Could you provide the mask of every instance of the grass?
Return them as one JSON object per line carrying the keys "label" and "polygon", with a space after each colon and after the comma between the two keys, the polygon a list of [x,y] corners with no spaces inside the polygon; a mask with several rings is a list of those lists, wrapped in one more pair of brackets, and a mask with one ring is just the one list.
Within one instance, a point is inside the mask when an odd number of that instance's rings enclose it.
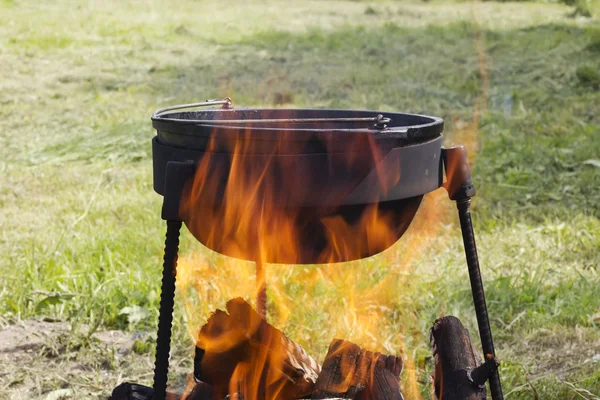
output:
{"label": "grass", "polygon": [[[164,227],[159,218],[161,198],[152,192],[149,115],[161,106],[229,95],[239,105],[350,107],[398,110],[443,116],[449,141],[469,144],[478,192],[473,211],[490,312],[507,398],[599,398],[600,388],[598,370],[600,307],[599,285],[600,211],[600,142],[597,81],[599,16],[573,18],[569,7],[556,4],[524,3],[415,3],[320,0],[287,6],[275,1],[193,3],[180,2],[166,13],[162,2],[108,2],[75,5],[1,2],[0,45],[0,241],[0,322],[10,324],[29,318],[50,318],[103,329],[152,332],[156,323]],[[441,190],[430,195],[406,237],[381,256],[341,266],[269,266],[270,320],[320,358],[335,335],[402,356],[408,361],[403,380],[406,398],[429,397],[428,380],[431,364],[427,331],[437,316],[451,314],[460,317],[478,341],[455,211]],[[231,296],[252,297],[253,265],[211,254],[184,233],[175,329],[176,375],[190,370],[188,333]],[[74,386],[78,396],[107,395],[121,374],[148,385],[150,353],[119,363],[104,362],[92,344],[75,333],[70,340],[85,343],[54,359],[58,366],[74,357],[85,358],[89,368],[113,378],[97,379],[94,388]],[[30,396],[42,396],[64,386],[59,374],[42,373]],[[11,396],[22,383],[10,381],[0,367],[0,396]],[[14,365],[26,378],[35,373]]]}

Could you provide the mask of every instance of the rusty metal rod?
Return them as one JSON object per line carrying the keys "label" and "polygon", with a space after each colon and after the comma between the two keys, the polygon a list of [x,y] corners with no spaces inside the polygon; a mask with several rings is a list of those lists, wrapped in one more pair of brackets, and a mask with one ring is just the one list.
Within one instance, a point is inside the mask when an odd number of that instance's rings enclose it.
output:
{"label": "rusty metal rod", "polygon": [[[477,321],[484,354],[486,358],[495,357],[495,353],[491,330],[488,315],[484,291],[478,257],[470,210],[471,199],[467,197],[457,201],[457,205],[468,269]],[[489,375],[489,383],[492,400],[502,400],[504,399],[498,371],[496,370]]]}
{"label": "rusty metal rod", "polygon": [[164,400],[166,396],[166,391],[168,378],[171,332],[173,316],[177,260],[180,230],[182,225],[182,221],[167,221],[167,229],[166,234],[161,293],[158,328],[153,388],[154,389],[153,400]]}

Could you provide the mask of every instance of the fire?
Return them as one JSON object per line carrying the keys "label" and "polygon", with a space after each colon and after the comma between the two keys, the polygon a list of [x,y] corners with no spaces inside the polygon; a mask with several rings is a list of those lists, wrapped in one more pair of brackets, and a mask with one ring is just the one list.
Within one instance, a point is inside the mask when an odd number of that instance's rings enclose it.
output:
{"label": "fire", "polygon": [[[325,183],[316,184],[312,181],[319,176],[320,171],[302,170],[307,167],[294,162],[295,156],[303,155],[303,147],[312,144],[299,142],[285,133],[265,151],[263,142],[253,139],[252,128],[246,130],[231,144],[219,142],[218,134],[214,135],[198,165],[194,181],[186,188],[180,211],[190,231],[206,246],[222,254],[257,262],[300,264],[311,263],[327,263],[358,259],[383,251],[396,241],[400,233],[406,229],[416,210],[420,199],[412,199],[404,202],[406,214],[399,215],[396,209],[379,205],[376,198],[369,204],[341,206],[337,205],[354,187],[328,187],[326,192],[318,191]],[[354,151],[351,143],[346,157],[333,157],[329,167],[350,172],[369,163],[376,169],[383,155],[370,136],[358,135]],[[393,186],[398,179],[400,171],[378,171],[383,189]],[[368,145],[370,152],[359,151]],[[307,199],[315,205],[304,205]],[[319,143],[326,147],[329,143]],[[318,204],[321,200],[325,205]]]}
{"label": "fire", "polygon": [[[419,258],[444,226],[450,224],[451,206],[445,190],[440,189],[427,195],[420,207],[421,198],[408,199],[391,206],[378,202],[353,206],[295,207],[309,196],[330,204],[345,197],[351,189],[347,187],[330,188],[326,193],[314,189],[314,171],[298,169],[292,156],[300,154],[309,143],[294,141],[289,132],[282,132],[279,140],[268,145],[252,140],[252,129],[242,130],[232,145],[218,141],[218,134],[211,137],[205,156],[199,161],[194,179],[184,190],[180,212],[193,235],[208,248],[232,258],[215,255],[210,259],[197,255],[181,256],[178,269],[178,288],[181,293],[192,287],[198,301],[184,300],[190,337],[200,345],[211,349],[236,347],[249,333],[225,329],[216,339],[197,336],[206,315],[232,297],[256,298],[256,294],[268,281],[270,321],[275,326],[287,326],[293,321],[293,337],[300,343],[321,343],[315,351],[323,353],[324,345],[333,337],[341,337],[373,350],[401,355],[404,361],[403,393],[406,399],[420,399],[418,379],[421,367],[415,354],[405,351],[405,340],[420,328],[415,310],[400,310],[401,318],[395,311],[413,289],[415,272]],[[234,368],[228,390],[233,395],[241,391],[247,400],[256,399],[266,386],[269,400],[282,398],[282,360],[264,346],[251,359],[240,362]],[[351,170],[353,165],[370,164],[376,167],[385,154],[369,137],[361,136],[347,147],[358,149],[368,148],[369,152],[351,151],[330,167]],[[473,119],[457,129],[454,139],[467,144],[471,157],[475,154],[480,113],[484,111],[487,93],[487,75],[483,57],[480,52],[480,65],[485,82],[482,95],[476,101]],[[329,316],[326,320],[327,326],[316,332],[309,313],[297,312],[302,307],[323,309]],[[403,171],[375,169],[383,190],[392,187],[398,180]],[[408,228],[418,208],[418,215],[401,244],[373,259],[347,263],[339,266],[327,264],[360,259],[388,250]],[[300,283],[306,293],[325,292],[319,299],[308,299],[306,295],[292,296],[286,291],[291,281]],[[386,265],[386,274],[377,279],[379,265]],[[321,143],[327,152],[334,143]],[[326,330],[327,338],[314,338]],[[257,275],[253,262],[264,272]],[[390,319],[396,319],[398,323],[390,324]],[[482,52],[478,37],[478,51]]]}
{"label": "fire", "polygon": [[[207,151],[198,164],[194,179],[183,191],[180,212],[190,231],[207,247],[234,258],[219,266],[230,273],[229,279],[206,284],[207,280],[197,281],[201,275],[218,276],[204,263],[182,257],[179,264],[178,286],[180,290],[193,285],[207,310],[215,306],[215,299],[224,300],[223,287],[236,287],[236,294],[249,297],[265,283],[263,273],[254,281],[252,268],[235,258],[255,261],[258,266],[270,269],[267,277],[289,268],[275,263],[298,264],[314,263],[325,264],[365,258],[389,248],[408,227],[421,201],[421,197],[398,201],[394,204],[379,204],[374,196],[372,203],[346,206],[332,206],[351,191],[352,187],[334,187],[325,192],[310,192],[316,172],[295,169],[294,155],[303,154],[303,148],[309,144],[292,140],[286,132],[265,151],[263,143],[252,139],[252,129],[246,129],[230,147],[221,143],[216,132],[207,147]],[[348,298],[344,302],[348,312],[331,319],[335,331],[352,331],[346,337],[362,342],[377,342],[378,324],[385,310],[378,307],[380,294],[391,299],[394,292],[390,286],[398,283],[399,273],[386,278],[366,293],[356,292],[350,288],[361,279],[361,269],[358,264],[330,268],[320,266],[307,270],[306,284],[324,278],[329,284],[346,286]],[[238,363],[232,372],[229,390],[230,395],[242,391],[247,399],[259,398],[258,393],[268,392],[267,399],[278,399],[283,383],[277,357],[264,346],[265,351],[256,351],[251,359]],[[377,169],[385,152],[376,146],[371,136],[359,135],[355,143],[349,144],[347,154],[334,160],[331,167],[352,170],[357,165],[373,165],[384,191],[396,184],[402,171]],[[197,306],[192,302],[185,302],[191,336],[204,349],[230,349],[242,342],[249,334],[235,329],[223,329],[218,335],[198,336]],[[269,281],[278,324],[283,325],[293,307],[282,287]],[[326,206],[299,207],[294,206],[308,197],[320,199],[323,195]],[[390,342],[387,351],[398,352],[397,343]],[[323,143],[325,153],[331,143]],[[336,320],[345,326],[335,328]]]}
{"label": "fire", "polygon": [[[227,303],[227,313],[223,311],[216,311],[200,331],[197,337],[197,346],[205,351],[200,362],[203,371],[202,378],[213,385],[215,398],[224,398],[229,394],[242,393],[245,399],[260,399],[299,398],[311,393],[309,390],[316,381],[318,371],[310,369],[302,369],[306,366],[288,354],[300,355],[299,351],[281,332],[269,325],[242,299],[236,298]],[[228,382],[223,380],[223,376],[230,377]],[[313,367],[319,366],[311,359]]]}

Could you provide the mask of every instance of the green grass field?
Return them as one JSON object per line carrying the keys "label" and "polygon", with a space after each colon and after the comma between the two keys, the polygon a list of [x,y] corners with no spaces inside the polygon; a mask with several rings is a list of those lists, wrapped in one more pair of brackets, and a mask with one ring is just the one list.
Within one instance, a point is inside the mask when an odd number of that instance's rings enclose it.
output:
{"label": "green grass field", "polygon": [[[469,142],[478,192],[473,212],[481,262],[506,399],[600,399],[600,11],[597,3],[589,2],[593,17],[574,16],[572,7],[548,3],[349,1],[318,0],[292,1],[162,2],[24,2],[2,0],[0,6],[0,325],[5,327],[33,319],[69,322],[72,330],[64,342],[47,344],[32,364],[0,363],[0,398],[14,398],[26,388],[28,398],[43,398],[57,389],[73,389],[75,398],[106,396],[117,383],[127,379],[150,385],[152,348],[141,340],[131,355],[118,359],[100,349],[90,334],[107,329],[153,333],[157,318],[164,224],[160,219],[161,198],[151,190],[151,112],[164,106],[230,95],[236,105],[383,109],[436,115],[445,118],[447,142]],[[460,235],[454,208],[442,190],[431,195],[404,239],[380,256],[340,266],[268,266],[270,320],[321,360],[332,338],[342,337],[374,349],[401,355],[408,361],[402,377],[406,399],[430,398],[431,355],[427,331],[437,317],[448,314],[462,318],[478,348],[477,332]],[[240,295],[252,300],[253,265],[210,253],[184,232],[181,250],[181,275],[174,332],[174,380],[191,371],[191,332],[230,297]]]}

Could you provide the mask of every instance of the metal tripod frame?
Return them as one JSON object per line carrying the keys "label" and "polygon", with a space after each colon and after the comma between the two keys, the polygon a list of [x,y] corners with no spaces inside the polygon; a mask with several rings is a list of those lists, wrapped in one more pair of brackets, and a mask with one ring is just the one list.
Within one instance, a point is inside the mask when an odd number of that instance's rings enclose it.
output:
{"label": "metal tripod frame", "polygon": [[[162,213],[162,219],[166,220],[167,224],[159,316],[153,390],[154,388],[153,400],[165,400],[168,379],[170,344],[174,305],[177,259],[180,230],[183,222],[179,216],[179,198],[185,182],[192,177],[196,166],[192,163],[171,162],[167,164],[166,181],[169,187],[165,191]],[[466,149],[462,146],[442,149],[442,157],[446,171],[447,181],[445,185],[451,200],[456,201],[465,251],[479,333],[485,358],[495,357],[495,353],[478,258],[470,210],[471,197],[475,196]],[[490,391],[492,400],[504,400],[498,371],[496,369],[489,378]]]}

